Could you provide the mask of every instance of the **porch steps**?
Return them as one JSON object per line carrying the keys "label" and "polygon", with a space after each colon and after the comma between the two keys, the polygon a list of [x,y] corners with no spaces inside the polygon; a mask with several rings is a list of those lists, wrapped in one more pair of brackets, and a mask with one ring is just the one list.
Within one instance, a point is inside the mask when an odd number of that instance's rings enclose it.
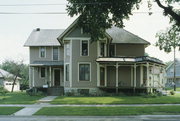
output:
{"label": "porch steps", "polygon": [[64,87],[49,87],[47,91],[47,94],[51,96],[60,96],[64,95]]}

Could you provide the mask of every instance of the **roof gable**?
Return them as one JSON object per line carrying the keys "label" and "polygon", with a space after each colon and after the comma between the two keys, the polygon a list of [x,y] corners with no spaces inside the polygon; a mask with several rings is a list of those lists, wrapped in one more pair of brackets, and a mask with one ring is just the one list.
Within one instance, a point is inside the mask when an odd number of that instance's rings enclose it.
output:
{"label": "roof gable", "polygon": [[58,42],[57,37],[63,33],[64,31],[64,29],[41,29],[37,30],[39,29],[34,29],[31,33],[24,45],[25,46],[58,46],[62,45]]}
{"label": "roof gable", "polygon": [[141,38],[136,35],[133,34],[128,31],[124,30],[126,29],[115,27],[114,26],[111,28],[106,30],[106,31],[112,38],[112,43],[116,43],[127,44],[143,44],[148,45],[151,44],[147,41]]}

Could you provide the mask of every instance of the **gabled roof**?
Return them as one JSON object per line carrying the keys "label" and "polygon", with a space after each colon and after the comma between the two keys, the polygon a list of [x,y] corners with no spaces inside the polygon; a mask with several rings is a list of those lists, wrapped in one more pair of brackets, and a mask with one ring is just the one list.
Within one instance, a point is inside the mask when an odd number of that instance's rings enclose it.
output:
{"label": "gabled roof", "polygon": [[[10,77],[14,76],[14,75],[2,69],[0,69],[0,77],[2,78],[6,77]],[[19,76],[18,79],[21,79]]]}
{"label": "gabled roof", "polygon": [[31,33],[29,37],[25,43],[24,46],[60,46],[60,44],[57,39],[57,37],[63,33],[64,31],[64,29],[34,29]]}
{"label": "gabled roof", "polygon": [[124,30],[126,29],[115,27],[114,26],[111,28],[106,30],[106,31],[112,38],[112,43],[116,43],[127,44],[143,44],[148,45],[151,44],[147,41],[141,38],[136,35],[133,34],[128,31]]}

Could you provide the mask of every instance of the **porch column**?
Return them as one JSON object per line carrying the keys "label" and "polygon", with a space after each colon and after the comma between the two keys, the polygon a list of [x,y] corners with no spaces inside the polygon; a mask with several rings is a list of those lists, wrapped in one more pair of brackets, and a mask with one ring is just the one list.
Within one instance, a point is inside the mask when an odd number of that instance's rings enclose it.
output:
{"label": "porch column", "polygon": [[133,87],[133,66],[131,66],[131,87]]}
{"label": "porch column", "polygon": [[149,84],[149,63],[146,64],[147,68],[147,80],[146,85],[148,88]]}
{"label": "porch column", "polygon": [[136,82],[136,64],[134,64],[134,87],[133,85],[134,89],[134,93],[135,92]]}
{"label": "porch column", "polygon": [[105,88],[107,85],[107,65],[105,65]]}
{"label": "porch column", "polygon": [[32,87],[32,78],[31,67],[29,65],[29,85],[31,89]]}
{"label": "porch column", "polygon": [[50,84],[50,88],[52,85],[52,77],[51,73],[52,69],[51,71],[51,65],[49,68],[49,74],[50,72],[49,76],[50,80],[49,78]]}
{"label": "porch column", "polygon": [[140,87],[143,83],[143,65],[140,65]]}
{"label": "porch column", "polygon": [[118,76],[119,78],[118,73],[118,66],[119,68],[118,63],[116,63],[116,93],[118,93]]}
{"label": "porch column", "polygon": [[34,77],[35,73],[35,67],[33,67],[33,76],[32,87],[36,86],[35,85],[35,75]]}
{"label": "porch column", "polygon": [[100,84],[100,72],[99,63],[95,63],[97,64],[97,85],[99,88]]}

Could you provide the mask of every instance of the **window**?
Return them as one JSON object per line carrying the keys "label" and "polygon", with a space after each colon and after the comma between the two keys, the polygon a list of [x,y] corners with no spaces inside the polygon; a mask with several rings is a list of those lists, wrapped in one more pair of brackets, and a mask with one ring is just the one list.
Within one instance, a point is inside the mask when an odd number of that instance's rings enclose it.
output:
{"label": "window", "polygon": [[58,47],[53,47],[53,60],[58,60],[59,57],[58,54],[59,56]]}
{"label": "window", "polygon": [[43,78],[45,77],[45,68],[43,66],[41,69],[40,77]]}
{"label": "window", "polygon": [[46,51],[45,47],[40,47],[40,53],[39,53],[41,58],[45,58]]}
{"label": "window", "polygon": [[70,44],[68,42],[65,47],[67,48],[65,48],[66,50],[66,56],[70,56]]}
{"label": "window", "polygon": [[65,78],[66,76],[66,81],[69,81],[69,64],[66,64],[65,69],[66,67],[66,73]]}
{"label": "window", "polygon": [[81,56],[88,56],[88,40],[82,40],[81,43]]}
{"label": "window", "polygon": [[103,43],[102,43],[100,45],[100,56],[103,57],[105,56],[104,52],[105,52],[104,48],[105,50],[104,46],[106,45]]}
{"label": "window", "polygon": [[110,47],[109,53],[110,57],[114,57],[115,55],[115,45],[111,44]]}
{"label": "window", "polygon": [[82,81],[90,81],[90,64],[79,64],[79,80]]}

